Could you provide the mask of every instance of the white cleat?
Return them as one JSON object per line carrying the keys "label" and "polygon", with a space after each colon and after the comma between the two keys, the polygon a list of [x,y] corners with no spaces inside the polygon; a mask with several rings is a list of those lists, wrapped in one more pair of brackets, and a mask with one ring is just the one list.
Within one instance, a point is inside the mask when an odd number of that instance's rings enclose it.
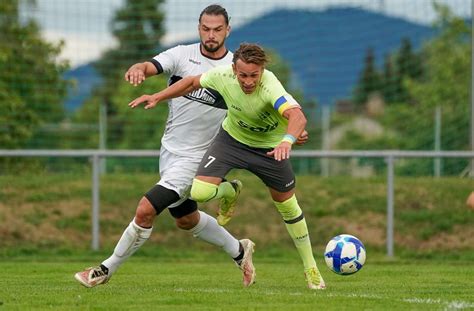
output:
{"label": "white cleat", "polygon": [[255,245],[251,240],[247,239],[243,239],[239,241],[242,246],[244,250],[244,255],[242,260],[238,266],[241,271],[242,271],[243,275],[243,283],[244,287],[248,287],[255,283],[256,271],[252,261],[252,257],[254,250]]}
{"label": "white cleat", "polygon": [[79,282],[84,286],[90,288],[94,287],[98,285],[108,283],[106,282],[110,279],[109,278],[108,274],[104,271],[102,269],[99,265],[98,267],[91,267],[84,270],[85,271],[78,272],[74,275],[75,279]]}

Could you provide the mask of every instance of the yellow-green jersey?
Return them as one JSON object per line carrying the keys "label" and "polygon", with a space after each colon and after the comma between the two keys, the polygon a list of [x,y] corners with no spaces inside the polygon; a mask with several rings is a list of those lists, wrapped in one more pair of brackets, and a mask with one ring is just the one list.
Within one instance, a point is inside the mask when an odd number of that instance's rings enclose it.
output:
{"label": "yellow-green jersey", "polygon": [[227,115],[223,122],[222,126],[233,138],[242,143],[251,147],[260,148],[274,148],[280,143],[287,130],[288,120],[282,116],[283,112],[290,108],[300,107],[290,94],[289,95],[279,81],[272,72],[265,70],[255,91],[250,94],[245,94],[242,90],[236,77],[233,72],[231,65],[217,66],[203,74],[200,79],[200,83],[202,87],[215,90],[223,97],[227,105],[228,111]]}

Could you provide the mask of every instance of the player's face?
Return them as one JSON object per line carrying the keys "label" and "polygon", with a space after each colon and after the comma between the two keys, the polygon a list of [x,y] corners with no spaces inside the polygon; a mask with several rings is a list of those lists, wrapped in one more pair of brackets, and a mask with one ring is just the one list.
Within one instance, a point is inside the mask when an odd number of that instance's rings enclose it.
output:
{"label": "player's face", "polygon": [[254,92],[257,87],[259,83],[264,70],[264,66],[251,63],[246,63],[239,58],[234,65],[233,63],[233,70],[239,82],[240,86],[242,90],[245,94],[250,94]]}
{"label": "player's face", "polygon": [[219,50],[224,44],[225,40],[228,35],[230,31],[230,27],[226,24],[224,16],[220,15],[209,15],[205,14],[201,17],[201,21],[198,26],[199,33],[202,45],[207,52],[213,53]]}

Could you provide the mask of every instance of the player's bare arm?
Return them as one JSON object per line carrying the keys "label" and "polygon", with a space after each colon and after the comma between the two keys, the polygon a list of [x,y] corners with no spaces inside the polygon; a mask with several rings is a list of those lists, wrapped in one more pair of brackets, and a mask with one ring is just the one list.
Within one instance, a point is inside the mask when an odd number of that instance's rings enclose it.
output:
{"label": "player's bare arm", "polygon": [[137,63],[131,66],[127,71],[124,76],[125,80],[129,82],[131,84],[135,86],[136,86],[141,83],[148,77],[154,75],[156,75],[158,72],[155,66],[150,62],[144,62],[142,63]]}
{"label": "player's bare arm", "polygon": [[297,137],[297,139],[295,143],[297,145],[303,145],[308,141],[309,137],[309,133],[305,130],[303,130],[303,131],[299,137]]}
{"label": "player's bare arm", "polygon": [[141,104],[145,104],[144,108],[149,109],[155,107],[158,102],[166,100],[173,98],[183,96],[197,89],[201,88],[200,81],[200,75],[192,76],[186,77],[177,82],[163,90],[157,93],[150,95],[143,95],[130,102],[128,105],[129,107],[134,108]]}
{"label": "player's bare arm", "polygon": [[282,139],[281,143],[277,146],[271,151],[266,154],[272,156],[278,161],[289,159],[292,146],[292,144],[296,142],[298,137],[302,135],[307,122],[306,118],[300,108],[295,107],[287,110],[283,112],[283,116],[288,120],[287,135]]}
{"label": "player's bare arm", "polygon": [[303,132],[305,128],[307,123],[307,119],[302,111],[299,107],[294,107],[296,108],[290,108],[283,112],[283,117],[284,117],[289,120],[288,121],[287,134],[291,134],[295,137],[299,137]]}

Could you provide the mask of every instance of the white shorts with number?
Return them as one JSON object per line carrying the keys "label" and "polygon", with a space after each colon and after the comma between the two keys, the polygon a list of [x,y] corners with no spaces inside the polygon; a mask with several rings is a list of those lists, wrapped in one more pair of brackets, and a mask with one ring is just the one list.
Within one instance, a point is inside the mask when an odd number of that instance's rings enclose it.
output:
{"label": "white shorts with number", "polygon": [[190,190],[198,167],[201,161],[201,157],[180,156],[170,152],[166,148],[162,147],[160,151],[159,167],[160,175],[160,180],[157,184],[174,191],[179,194],[180,198],[178,201],[170,205],[169,208],[176,207],[189,198]]}

